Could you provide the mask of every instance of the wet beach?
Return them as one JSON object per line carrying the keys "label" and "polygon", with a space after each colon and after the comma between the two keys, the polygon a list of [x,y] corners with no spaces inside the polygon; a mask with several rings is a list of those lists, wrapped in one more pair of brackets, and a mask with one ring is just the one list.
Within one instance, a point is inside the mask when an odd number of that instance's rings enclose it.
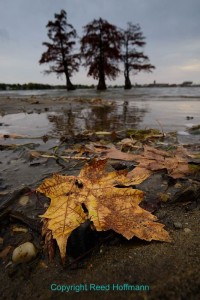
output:
{"label": "wet beach", "polygon": [[[169,178],[164,171],[157,172],[137,187],[146,192],[144,207],[155,214],[160,222],[164,224],[173,239],[173,243],[147,242],[134,238],[129,241],[116,234],[95,248],[90,256],[78,261],[77,265],[66,265],[63,269],[58,251],[53,262],[49,263],[41,236],[41,223],[38,215],[43,214],[49,203],[48,199],[41,197],[37,198],[33,191],[44,179],[55,173],[70,175],[78,175],[86,161],[76,159],[76,155],[84,155],[84,147],[99,144],[110,147],[110,144],[116,145],[130,133],[141,133],[140,130],[154,129],[149,138],[139,138],[132,150],[145,144],[170,149],[179,145],[196,155],[200,154],[200,133],[194,134],[187,130],[192,126],[200,124],[200,88],[179,88],[161,89],[137,88],[130,91],[119,89],[109,89],[105,93],[94,90],[60,91],[14,91],[0,92],[0,205],[1,238],[0,249],[0,261],[1,265],[0,280],[4,284],[3,299],[16,299],[21,296],[28,299],[32,294],[32,299],[67,299],[94,299],[108,299],[106,293],[99,292],[75,293],[67,294],[50,290],[51,284],[88,284],[93,282],[100,285],[125,284],[123,283],[150,285],[150,292],[114,291],[111,296],[115,299],[198,299],[200,279],[199,264],[199,221],[200,195],[199,172],[185,178],[175,179]],[[17,265],[10,263],[12,250],[24,242],[33,242],[39,250],[37,257],[33,262]],[[27,231],[16,233],[12,228],[22,228]],[[199,158],[193,158],[194,165],[199,167]],[[167,195],[169,200],[161,199],[163,195]],[[63,152],[68,159],[63,159]],[[126,153],[131,148],[125,148]]]}

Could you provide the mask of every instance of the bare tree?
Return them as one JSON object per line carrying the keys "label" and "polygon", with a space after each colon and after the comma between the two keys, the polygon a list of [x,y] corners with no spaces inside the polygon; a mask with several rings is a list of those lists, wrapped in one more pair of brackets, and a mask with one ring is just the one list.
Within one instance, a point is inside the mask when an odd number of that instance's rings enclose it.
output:
{"label": "bare tree", "polygon": [[122,60],[124,64],[125,89],[131,89],[130,72],[132,71],[136,74],[141,71],[150,72],[154,69],[155,69],[155,67],[149,63],[149,59],[148,56],[143,53],[143,51],[141,51],[137,50],[143,48],[146,43],[143,34],[139,25],[133,25],[132,23],[128,23],[127,25],[127,29],[122,31],[123,35],[122,42]]}
{"label": "bare tree", "polygon": [[119,72],[118,63],[120,59],[121,33],[117,29],[117,27],[100,18],[101,19],[95,20],[85,26],[84,27],[84,35],[81,40],[81,51],[82,55],[85,60],[84,65],[85,67],[89,67],[88,76],[92,76],[94,79],[98,79],[98,83],[97,90],[106,90],[106,85],[105,80],[107,76],[110,79],[115,79]]}
{"label": "bare tree", "polygon": [[51,42],[43,42],[43,45],[47,47],[47,51],[43,53],[39,62],[41,64],[50,64],[49,70],[44,71],[47,74],[52,73],[56,73],[58,77],[65,73],[66,81],[66,86],[68,90],[73,90],[74,88],[73,84],[72,84],[70,79],[73,72],[78,71],[79,66],[80,62],[80,55],[74,53],[74,47],[76,43],[77,34],[75,29],[71,24],[67,23],[67,13],[63,10],[58,14],[54,14],[55,20],[53,21],[49,21],[47,25],[48,33],[47,35]]}

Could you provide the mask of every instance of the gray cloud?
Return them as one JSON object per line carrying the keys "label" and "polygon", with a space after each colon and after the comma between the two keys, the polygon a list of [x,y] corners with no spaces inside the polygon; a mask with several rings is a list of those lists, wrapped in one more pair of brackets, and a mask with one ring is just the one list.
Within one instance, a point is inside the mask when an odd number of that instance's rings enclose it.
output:
{"label": "gray cloud", "polygon": [[3,28],[0,28],[0,40],[3,41],[8,41],[10,39],[9,34],[7,30]]}
{"label": "gray cloud", "polygon": [[[200,20],[199,16],[200,8],[200,0],[194,0],[112,0],[61,0],[57,1],[53,0],[0,0],[0,41],[3,46],[2,50],[0,46],[0,58],[1,76],[0,81],[4,81],[8,79],[10,74],[16,74],[11,80],[31,81],[36,79],[41,82],[58,83],[53,75],[49,77],[43,77],[41,73],[43,67],[38,66],[38,61],[44,48],[42,46],[42,42],[47,40],[47,32],[45,27],[48,21],[53,19],[54,14],[64,8],[68,13],[69,22],[72,23],[77,30],[80,36],[82,33],[82,27],[95,18],[101,17],[120,27],[125,27],[128,21],[140,24],[146,38],[147,44],[145,48],[145,53],[149,56],[151,61],[157,68],[153,74],[141,74],[137,76],[136,80],[140,82],[157,80],[168,81],[174,80],[178,82],[184,78],[200,82],[200,71],[196,68],[194,73],[191,71],[195,62],[200,61]],[[80,73],[73,80],[85,83],[94,82],[87,78],[85,69],[81,69]],[[15,71],[12,68],[11,60],[20,62],[15,64]],[[18,67],[26,63],[29,67],[30,71],[25,68]],[[117,79],[118,84],[123,82],[122,76]],[[176,71],[173,70],[176,65]]]}

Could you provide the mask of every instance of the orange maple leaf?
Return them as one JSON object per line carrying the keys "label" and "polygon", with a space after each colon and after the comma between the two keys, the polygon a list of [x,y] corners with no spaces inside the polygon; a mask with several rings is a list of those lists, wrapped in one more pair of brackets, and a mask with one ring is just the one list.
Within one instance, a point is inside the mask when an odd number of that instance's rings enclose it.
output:
{"label": "orange maple leaf", "polygon": [[[157,218],[149,212],[141,208],[139,204],[143,199],[144,194],[142,191],[128,187],[120,188],[115,186],[124,184],[127,186],[129,180],[126,176],[126,171],[121,171],[105,172],[107,160],[93,160],[90,164],[86,164],[78,176],[64,176],[56,174],[51,178],[44,181],[36,190],[51,198],[51,203],[47,211],[42,217],[48,219],[48,226],[57,242],[60,250],[62,260],[65,260],[67,240],[72,231],[76,228],[88,218],[92,221],[97,231],[103,231],[111,229],[121,234],[128,239],[130,239],[135,236],[148,241],[155,240],[166,241],[170,241],[169,234],[162,228],[165,226],[156,222]],[[83,202],[87,210],[87,215],[83,210],[82,206]],[[140,178],[137,179],[141,182]]]}

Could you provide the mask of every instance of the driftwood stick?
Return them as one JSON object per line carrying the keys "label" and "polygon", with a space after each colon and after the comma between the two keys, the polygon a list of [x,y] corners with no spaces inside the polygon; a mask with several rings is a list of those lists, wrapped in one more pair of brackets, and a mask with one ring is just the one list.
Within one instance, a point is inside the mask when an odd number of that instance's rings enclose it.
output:
{"label": "driftwood stick", "polygon": [[64,160],[67,159],[82,160],[87,160],[87,161],[91,160],[91,158],[85,157],[70,156],[66,156],[50,155],[45,154],[41,155],[41,157],[48,158],[53,158],[57,159],[60,158]]}

